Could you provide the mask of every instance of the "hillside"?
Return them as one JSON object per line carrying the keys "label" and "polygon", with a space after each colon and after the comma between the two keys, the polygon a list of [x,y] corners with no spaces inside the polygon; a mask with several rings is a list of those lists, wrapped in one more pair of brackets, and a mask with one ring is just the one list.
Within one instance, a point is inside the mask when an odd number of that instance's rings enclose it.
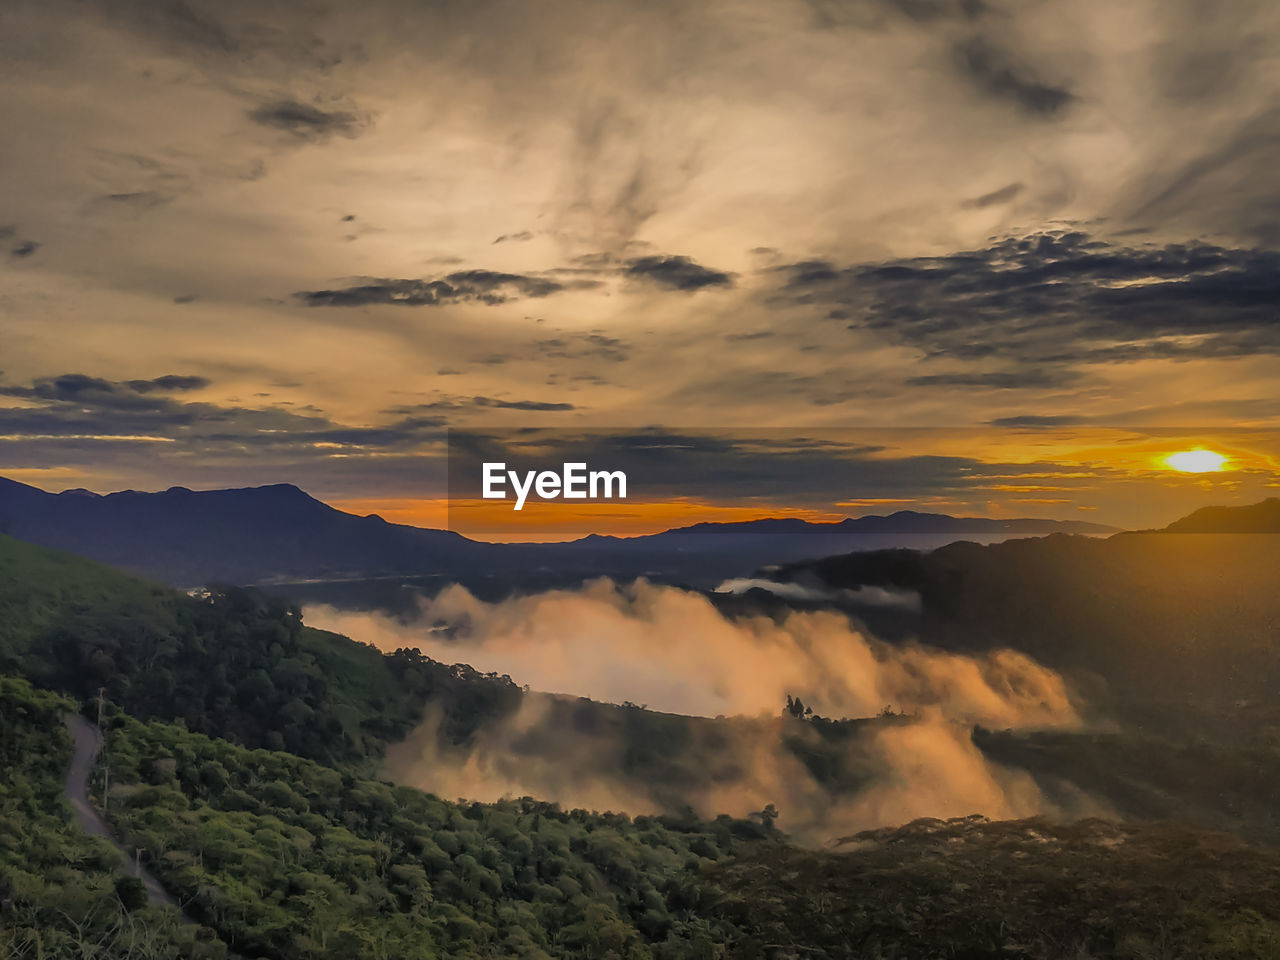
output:
{"label": "hillside", "polygon": [[1019,649],[1053,668],[1069,672],[1091,695],[1119,709],[1165,704],[1232,712],[1242,703],[1269,704],[1280,675],[1273,645],[1280,618],[1280,537],[1220,534],[1126,533],[1103,539],[1059,535],[986,545],[958,542],[928,553],[901,551],[849,554],[788,566],[770,575],[781,581],[819,584],[833,590],[871,585],[919,592],[922,610],[908,631],[930,643],[956,650]]}
{"label": "hillside", "polygon": [[[1211,831],[1274,844],[1280,728],[1250,715],[1239,743],[1214,742],[1191,710],[1158,728],[1024,733],[975,730],[961,754],[1029,776],[1063,813],[1107,808],[1127,824],[929,821],[860,834],[827,853],[798,848],[774,822],[801,824],[911,770],[922,788],[946,775],[918,758],[888,769],[882,745],[929,733],[927,721],[904,715],[837,721],[817,717],[695,718],[525,691],[510,680],[401,651],[389,654],[304,625],[289,605],[240,588],[188,596],[83,559],[0,536],[0,605],[5,673],[1,678],[0,889],[10,905],[0,917],[0,949],[13,956],[69,956],[91,942],[106,960],[243,955],[281,960],[360,956],[629,958],[930,956],[1141,957],[1157,947],[1172,956],[1255,958],[1280,945],[1275,853]],[[1215,590],[1228,617],[1214,643],[1234,664],[1266,636],[1245,631],[1272,603],[1270,554],[1236,556],[1243,538],[1145,535],[1098,539],[1069,537],[831,559],[817,569],[921,589],[927,617],[968,627],[946,636],[958,645],[990,644],[993,623],[1051,655],[1053,638],[1026,629],[1036,615],[1046,630],[1115,624],[1101,640],[1058,651],[1083,676],[1155,666],[1169,650],[1194,659],[1195,605]],[[58,786],[69,748],[58,717],[77,705],[24,679],[90,703],[104,690],[110,792],[96,796],[119,835],[179,900],[192,923],[146,901],[111,849],[71,828]],[[642,816],[566,809],[534,799],[457,803],[408,786],[425,770],[508,776],[514,784],[539,770],[549,791],[567,777],[666,813]],[[756,814],[742,819],[690,812],[693,799],[734,798],[763,786]],[[1151,634],[1119,651],[1120,627],[1185,594]],[[1159,557],[1164,566],[1124,579],[1127,564]],[[1087,591],[1074,622],[1068,597],[1045,601],[1065,589]],[[1205,671],[1205,688],[1213,692],[1224,678]],[[1187,634],[1164,629],[1191,616]]]}
{"label": "hillside", "polygon": [[1202,508],[1168,525],[1163,531],[1172,533],[1267,534],[1280,533],[1280,498],[1273,497],[1256,504],[1236,507],[1214,506]]}
{"label": "hillside", "polygon": [[71,704],[16,680],[0,678],[0,834],[1,954],[16,957],[96,956],[104,960],[165,960],[177,956],[219,959],[235,954],[267,960],[346,960],[354,956],[694,960],[712,956],[828,960],[874,956],[1002,956],[1040,958],[1179,956],[1233,960],[1270,956],[1280,944],[1280,863],[1274,850],[1251,848],[1232,837],[1174,824],[1049,823],[1044,821],[928,820],[853,835],[829,851],[801,850],[771,828],[767,811],[752,820],[638,817],[565,810],[527,798],[493,804],[461,804],[343,773],[287,753],[246,749],[166,723],[140,723],[108,706],[109,818],[183,905],[183,912],[150,906],[107,843],[72,828],[59,783],[70,751],[59,717]]}
{"label": "hillside", "polygon": [[480,676],[466,667],[442,665],[407,651],[387,656],[369,646],[304,626],[297,610],[280,601],[238,587],[192,597],[78,557],[0,536],[0,668],[81,699],[103,695],[137,716],[182,720],[189,728],[254,746],[269,746],[328,761],[376,761],[389,740],[397,740],[417,723],[428,698],[442,710],[450,735],[463,736],[484,716],[505,711],[520,692],[509,679]]}
{"label": "hillside", "polygon": [[755,956],[783,958],[945,957],[1068,960],[1079,958],[1190,958],[1219,960],[1274,957],[1280,949],[1280,856],[1272,849],[1252,849],[1234,838],[1171,825],[1118,825],[1094,819],[1066,825],[1036,820],[988,822],[981,817],[947,820],[926,820],[852,836],[834,852],[810,853],[780,847],[753,851],[708,869],[706,878],[722,894],[711,914],[738,922],[743,940],[776,945]]}

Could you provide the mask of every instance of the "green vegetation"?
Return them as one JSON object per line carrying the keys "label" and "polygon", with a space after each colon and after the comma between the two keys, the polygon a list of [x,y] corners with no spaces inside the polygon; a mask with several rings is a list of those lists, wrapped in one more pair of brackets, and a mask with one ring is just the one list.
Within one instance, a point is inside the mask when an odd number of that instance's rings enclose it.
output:
{"label": "green vegetation", "polygon": [[29,676],[40,685],[84,699],[100,691],[128,712],[142,718],[179,719],[190,729],[250,746],[286,750],[328,763],[355,763],[379,757],[387,741],[399,739],[420,720],[423,703],[429,698],[441,708],[449,735],[463,737],[482,719],[516,708],[521,692],[508,678],[481,675],[467,667],[443,665],[408,650],[385,656],[372,647],[335,634],[304,627],[296,607],[247,589],[220,588],[201,596],[188,596],[81,559],[0,536],[0,670]]}
{"label": "green vegetation", "polygon": [[686,818],[568,812],[530,799],[462,806],[407,788],[351,776],[286,753],[246,749],[159,723],[146,724],[120,714],[109,726],[113,818],[128,842],[146,850],[152,869],[193,915],[214,927],[241,953],[283,958],[416,957],[695,957],[703,942],[726,942],[733,929],[704,919],[706,889],[699,878],[709,864],[779,836],[765,823],[721,818],[709,824]]}
{"label": "green vegetation", "polygon": [[[974,817],[951,821],[921,820],[903,827],[860,833],[841,844],[846,852],[814,853],[781,846],[755,850],[708,870],[707,881],[720,891],[709,915],[737,926],[745,949],[729,955],[780,958],[1012,958],[1030,960],[1193,958],[1200,960],[1274,960],[1280,956],[1280,855],[1273,849],[1252,849],[1236,838],[1168,824],[1118,825],[1092,819],[1059,826],[1036,820],[993,822]],[[771,945],[753,954],[752,945]]]}
{"label": "green vegetation", "polygon": [[973,741],[988,757],[1004,765],[1026,770],[1034,775],[1047,795],[1069,810],[1082,796],[1104,798],[1109,807],[1126,820],[1179,820],[1269,843],[1280,843],[1280,743],[1257,739],[1244,743],[1213,742],[1202,739],[1184,741],[1130,731],[1107,733],[1080,733],[1053,731],[1019,734],[978,729]]}
{"label": "green vegetation", "polygon": [[183,924],[176,910],[147,906],[140,882],[120,872],[124,859],[106,840],[89,836],[75,826],[61,787],[71,755],[69,737],[61,719],[73,706],[65,698],[33,689],[25,680],[0,676],[0,866],[0,956],[10,960],[56,960],[91,957],[106,960],[170,960],[175,957],[221,958],[227,951],[208,928]]}
{"label": "green vegetation", "polygon": [[[404,736],[430,704],[447,745],[488,736],[520,707],[524,693],[508,679],[398,651],[392,655],[301,624],[296,609],[252,591],[227,588],[191,598],[68,556],[0,538],[0,667],[0,706],[0,958],[119,960],[241,957],[266,960],[489,958],[657,960],[999,957],[1044,960],[1280,957],[1280,853],[1201,828],[1225,827],[1274,843],[1280,725],[1274,710],[1241,709],[1241,730],[1214,743],[1180,735],[975,732],[975,742],[991,759],[1030,771],[1050,796],[1102,798],[1126,817],[1188,819],[1200,825],[930,821],[856,835],[831,852],[802,851],[776,830],[771,806],[747,820],[566,811],[529,798],[482,805],[451,802],[370,777],[387,744]],[[873,773],[859,747],[866,731],[910,717],[831,721],[793,700],[785,717],[725,721],[674,716],[562,697],[549,697],[540,723],[519,727],[521,756],[554,758],[568,730],[600,747],[597,758],[675,802],[749,762],[733,732],[780,733],[789,750],[832,792],[855,793]],[[105,690],[110,793],[99,797],[116,832],[183,905],[183,911],[150,906],[113,845],[75,828],[61,788],[71,753],[62,717]],[[1082,589],[1088,574],[1071,543],[1069,570],[1019,572],[1021,589]],[[1254,649],[1259,600],[1253,593],[1220,615],[1249,627],[1233,634],[1235,649]],[[949,602],[951,623],[980,623],[954,583],[929,603]],[[955,574],[995,603],[999,564],[983,574]],[[1119,618],[1120,597],[1093,593],[1095,606],[1076,618]],[[1029,612],[1012,603],[1003,629],[1012,630]],[[1170,649],[1191,649],[1198,634],[1184,628]],[[1191,590],[1192,581],[1157,579],[1161,590]]]}

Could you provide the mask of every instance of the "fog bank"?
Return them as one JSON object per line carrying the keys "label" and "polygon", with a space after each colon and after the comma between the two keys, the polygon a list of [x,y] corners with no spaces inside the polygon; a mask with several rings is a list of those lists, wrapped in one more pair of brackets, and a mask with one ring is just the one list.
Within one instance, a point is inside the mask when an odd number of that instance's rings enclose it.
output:
{"label": "fog bank", "polygon": [[[876,640],[842,614],[824,611],[729,619],[701,594],[642,581],[620,585],[604,579],[578,587],[485,603],[455,584],[423,604],[421,621],[408,625],[380,615],[308,607],[306,621],[388,649],[411,645],[433,658],[506,674],[536,690],[567,696],[527,695],[518,713],[484,727],[463,747],[442,743],[431,709],[416,732],[389,752],[387,770],[392,777],[445,796],[482,800],[525,794],[570,805],[648,814],[689,804],[704,815],[747,815],[773,802],[782,812],[780,825],[806,839],[818,840],[924,816],[985,815],[1002,818],[1055,812],[1028,775],[992,764],[970,741],[972,725],[1023,730],[1079,726],[1081,718],[1062,677],[1010,649],[968,657],[914,644],[892,645]],[[779,715],[790,694],[826,718],[873,718],[890,708],[896,716],[837,726]],[[633,708],[637,705],[694,719],[664,718]],[[579,697],[632,707],[584,703]]]}

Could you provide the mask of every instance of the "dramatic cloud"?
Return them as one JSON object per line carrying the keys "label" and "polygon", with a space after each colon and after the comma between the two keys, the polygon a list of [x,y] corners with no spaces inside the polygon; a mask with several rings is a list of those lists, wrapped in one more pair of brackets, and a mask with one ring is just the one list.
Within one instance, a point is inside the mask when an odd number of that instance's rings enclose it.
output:
{"label": "dramatic cloud", "polygon": [[967,209],[982,209],[1010,202],[1026,189],[1022,183],[1011,183],[1006,186],[974,198],[963,201],[962,206]]}
{"label": "dramatic cloud", "polygon": [[1039,81],[1026,66],[1015,66],[1004,53],[979,40],[974,40],[962,45],[957,52],[964,72],[983,91],[995,97],[1006,99],[1029,113],[1048,117],[1058,114],[1075,99],[1071,91]]}
{"label": "dramatic cloud", "polygon": [[482,396],[466,397],[446,396],[434,401],[408,406],[390,408],[387,413],[401,415],[432,411],[463,411],[489,408],[496,409],[542,412],[561,412],[575,409],[573,405],[566,402],[530,400],[512,400]]}
{"label": "dramatic cloud", "polygon": [[127,382],[128,387],[139,393],[160,392],[181,392],[202,389],[211,385],[211,381],[205,377],[195,376],[168,375],[148,380],[132,380]]}
{"label": "dramatic cloud", "polygon": [[[419,415],[509,426],[555,418],[609,426],[686,425],[982,424],[1017,415],[1223,427],[1280,423],[1274,280],[1280,237],[1280,74],[1273,55],[1280,29],[1269,3],[1245,0],[1227,12],[1184,0],[1046,0],[752,0],[702,3],[563,0],[542,7],[373,0],[361,4],[259,3],[252,0],[9,0],[0,37],[0,105],[9,182],[1,234],[5,382],[24,385],[68,369],[118,384],[178,369],[212,381],[192,392],[116,390],[78,414],[71,402],[9,395],[21,415],[76,435],[111,426],[107,410],[165,397],[175,408],[117,415],[130,436],[148,415],[165,438],[129,462],[46,441],[5,441],[4,464],[28,471],[75,460],[81,486],[201,485],[201,475],[296,482],[388,498],[415,492],[409,466],[390,455],[422,441],[387,410],[460,398],[466,405]],[[944,455],[980,464],[1029,457],[995,452],[984,443]],[[382,445],[377,468],[322,432]],[[995,495],[972,512],[1017,508]]]}
{"label": "dramatic cloud", "polygon": [[136,400],[130,395],[156,393],[172,393],[201,389],[210,385],[209,379],[197,376],[168,375],[152,379],[115,382],[82,374],[66,374],[61,376],[37,379],[31,386],[12,386],[0,385],[0,395],[106,406],[122,405],[127,406],[150,406],[154,404]]}
{"label": "dramatic cloud", "polygon": [[310,306],[364,306],[376,304],[392,304],[402,306],[432,306],[473,301],[495,306],[520,297],[538,298],[546,297],[565,289],[565,285],[545,278],[476,269],[455,272],[437,280],[403,279],[379,279],[355,286],[333,290],[303,291],[293,295]]}
{"label": "dramatic cloud", "polygon": [[1203,243],[1133,246],[1104,241],[1076,231],[1047,233],[1003,240],[985,249],[842,268],[826,262],[803,262],[784,268],[784,295],[806,303],[838,304],[851,329],[865,330],[920,348],[930,355],[968,361],[1017,363],[1020,369],[1006,372],[977,371],[912,377],[908,384],[1009,387],[1058,385],[1069,377],[1059,366],[1161,359],[1221,358],[1280,352],[1280,329],[1273,306],[1280,298],[1280,252],[1227,248]]}
{"label": "dramatic cloud", "polygon": [[350,137],[357,136],[363,124],[356,114],[345,111],[328,111],[292,100],[284,100],[265,104],[250,111],[249,118],[262,125],[284,131],[302,139],[319,140],[335,134]]}
{"label": "dramatic cloud", "polygon": [[728,287],[733,285],[733,275],[704,267],[683,256],[650,256],[631,260],[623,271],[627,277],[644,279],[667,289],[683,291],[694,291],[710,287]]}

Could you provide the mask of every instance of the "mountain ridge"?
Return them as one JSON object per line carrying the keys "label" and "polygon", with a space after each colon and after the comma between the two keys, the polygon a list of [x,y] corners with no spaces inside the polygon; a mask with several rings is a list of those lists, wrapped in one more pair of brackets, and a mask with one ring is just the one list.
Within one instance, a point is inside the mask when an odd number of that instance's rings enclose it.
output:
{"label": "mountain ridge", "polygon": [[1212,533],[1229,534],[1254,533],[1263,534],[1280,533],[1280,498],[1272,497],[1254,504],[1239,506],[1209,506],[1201,508],[1167,525],[1162,532],[1177,533]]}
{"label": "mountain ridge", "polygon": [[894,545],[893,537],[915,537],[911,545],[929,549],[967,535],[985,539],[1062,531],[1089,533],[1113,532],[1111,528],[1075,521],[967,518],[910,511],[818,524],[798,518],[769,518],[733,523],[703,523],[635,537],[592,535],[565,543],[486,543],[449,531],[392,523],[375,514],[360,516],[339,510],[290,483],[202,491],[176,486],[157,492],[129,490],[100,494],[78,488],[55,493],[0,477],[0,531],[30,542],[69,551],[177,586],[198,586],[211,582],[272,583],[402,576],[521,574],[537,569],[556,569],[583,575],[659,575],[712,581],[749,571],[758,565]]}

